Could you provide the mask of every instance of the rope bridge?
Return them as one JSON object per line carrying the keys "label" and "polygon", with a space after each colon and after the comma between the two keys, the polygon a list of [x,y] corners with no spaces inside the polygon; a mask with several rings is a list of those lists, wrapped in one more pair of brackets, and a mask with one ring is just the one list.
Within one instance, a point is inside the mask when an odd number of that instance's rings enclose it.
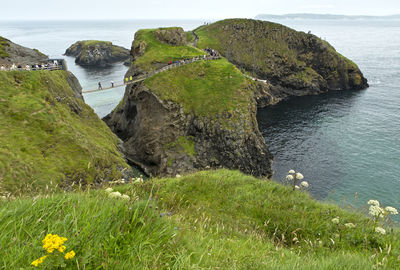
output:
{"label": "rope bridge", "polygon": [[148,78],[157,74],[168,70],[174,68],[178,67],[195,62],[207,60],[216,60],[221,58],[218,56],[214,56],[208,55],[204,57],[198,57],[188,60],[183,60],[180,62],[170,64],[152,72],[147,74],[136,77],[125,77],[124,82],[123,84],[115,85],[108,87],[82,91],[82,93],[91,93],[103,91],[128,85],[143,81]]}

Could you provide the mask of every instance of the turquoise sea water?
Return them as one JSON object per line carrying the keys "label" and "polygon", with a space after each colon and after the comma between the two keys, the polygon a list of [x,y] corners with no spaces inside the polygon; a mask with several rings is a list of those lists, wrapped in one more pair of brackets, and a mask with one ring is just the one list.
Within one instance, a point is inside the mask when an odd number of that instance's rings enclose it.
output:
{"label": "turquoise sea water", "polygon": [[[311,186],[310,191],[317,199],[332,200],[340,204],[344,201],[362,207],[368,199],[377,199],[386,205],[390,205],[400,209],[400,21],[341,21],[285,20],[279,22],[298,30],[313,33],[327,40],[341,53],[356,62],[369,80],[370,88],[362,91],[336,92],[318,96],[293,98],[277,105],[259,111],[258,116],[260,129],[275,157],[274,167],[276,180],[282,180],[289,169],[294,169],[303,173]],[[162,21],[150,20],[146,21],[41,22],[10,22],[0,21],[0,35],[6,37],[19,44],[38,49],[52,57],[61,57],[67,47],[76,41],[88,39],[108,40],[129,49],[135,33],[139,28],[150,28],[162,26],[181,26],[188,31],[202,25],[203,21]],[[119,82],[128,68],[120,64],[110,69],[90,70],[75,65],[72,58],[67,57],[69,69],[76,75],[85,89],[96,88],[97,82],[102,81],[104,87],[112,80]],[[122,88],[85,95],[85,100],[102,117],[111,111],[119,102],[124,92]]]}

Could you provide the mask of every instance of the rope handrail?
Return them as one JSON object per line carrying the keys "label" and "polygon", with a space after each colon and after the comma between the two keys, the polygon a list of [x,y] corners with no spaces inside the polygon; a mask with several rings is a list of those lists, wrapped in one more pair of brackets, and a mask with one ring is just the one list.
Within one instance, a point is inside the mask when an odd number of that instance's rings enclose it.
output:
{"label": "rope handrail", "polygon": [[195,62],[207,60],[216,60],[221,58],[222,57],[215,55],[216,56],[209,55],[205,55],[207,56],[200,57],[196,57],[192,59],[187,60],[183,60],[173,63],[167,65],[159,69],[149,73],[135,77],[132,76],[124,78],[124,83],[122,84],[117,85],[113,85],[110,87],[100,88],[89,90],[82,91],[82,93],[91,93],[103,91],[128,85],[136,83],[144,80],[159,73],[166,71],[170,69],[178,67]]}

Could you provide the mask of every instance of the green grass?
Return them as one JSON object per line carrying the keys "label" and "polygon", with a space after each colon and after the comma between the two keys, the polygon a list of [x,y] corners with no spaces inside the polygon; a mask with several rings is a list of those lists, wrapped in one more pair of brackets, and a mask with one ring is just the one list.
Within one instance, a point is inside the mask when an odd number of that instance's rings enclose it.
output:
{"label": "green grass", "polygon": [[10,46],[9,43],[10,41],[9,40],[4,38],[0,36],[0,58],[4,58],[9,57],[9,55],[6,50],[6,47]]}
{"label": "green grass", "polygon": [[112,45],[112,42],[108,41],[91,40],[90,40],[84,40],[86,41],[82,41],[82,45],[87,46],[94,46],[98,44]]}
{"label": "green grass", "polygon": [[[177,142],[170,143],[164,146],[165,149],[169,149],[174,151],[178,153],[185,153],[190,156],[196,156],[195,145],[193,138],[194,137],[189,137],[181,136],[175,141]],[[172,161],[173,160],[169,161],[172,162]]]}
{"label": "green grass", "polygon": [[[67,249],[74,249],[77,255],[66,269],[108,269],[344,269],[397,269],[400,262],[400,235],[397,228],[385,235],[373,233],[374,223],[359,213],[343,210],[335,206],[316,202],[305,193],[265,180],[259,180],[236,171],[218,170],[200,172],[180,178],[153,179],[142,184],[129,184],[113,188],[131,197],[130,202],[108,198],[102,190],[52,195],[33,199],[29,198],[0,203],[0,268],[11,269],[27,268],[32,261],[44,255],[40,242],[47,233],[58,234],[69,239],[66,243]],[[339,215],[341,222],[339,226],[332,223],[331,219]],[[357,225],[353,230],[342,225],[350,221]],[[293,240],[296,236],[299,242]]]}
{"label": "green grass", "polygon": [[67,82],[67,73],[62,71],[38,71],[32,72],[24,71],[0,72],[0,194],[25,194],[38,193],[46,189],[54,189],[61,186],[70,190],[72,183],[94,183],[121,178],[120,170],[128,166],[117,149],[118,139],[98,117],[91,108],[81,100],[76,98],[75,94]]}
{"label": "green grass", "polygon": [[246,88],[248,84],[247,80],[236,67],[223,58],[218,60],[202,61],[196,62],[155,75],[150,78],[146,79],[145,84],[147,86],[163,100],[170,100],[182,105],[186,113],[212,117],[225,112],[231,112],[237,109],[245,112],[252,93]]}
{"label": "green grass", "polygon": [[196,56],[201,56],[205,54],[203,51],[191,46],[175,46],[163,43],[156,39],[153,33],[158,29],[144,29],[138,31],[135,35],[135,44],[142,42],[146,42],[146,50],[144,55],[139,58],[135,60],[135,65],[144,71],[150,71],[157,68],[154,67],[154,64],[160,63],[167,64],[170,60],[172,61],[195,57]]}

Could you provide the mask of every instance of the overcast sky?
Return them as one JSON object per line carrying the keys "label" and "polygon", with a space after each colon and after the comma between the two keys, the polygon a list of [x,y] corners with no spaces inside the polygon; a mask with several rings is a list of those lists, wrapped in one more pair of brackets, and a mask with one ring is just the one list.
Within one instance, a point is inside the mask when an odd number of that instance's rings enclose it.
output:
{"label": "overcast sky", "polygon": [[240,17],[252,18],[261,13],[275,14],[298,13],[323,13],[353,15],[388,15],[400,13],[400,0],[281,0],[202,0],[196,1],[180,0],[65,0],[2,0],[0,19],[69,19],[73,20],[78,19],[171,19],[214,19]]}

